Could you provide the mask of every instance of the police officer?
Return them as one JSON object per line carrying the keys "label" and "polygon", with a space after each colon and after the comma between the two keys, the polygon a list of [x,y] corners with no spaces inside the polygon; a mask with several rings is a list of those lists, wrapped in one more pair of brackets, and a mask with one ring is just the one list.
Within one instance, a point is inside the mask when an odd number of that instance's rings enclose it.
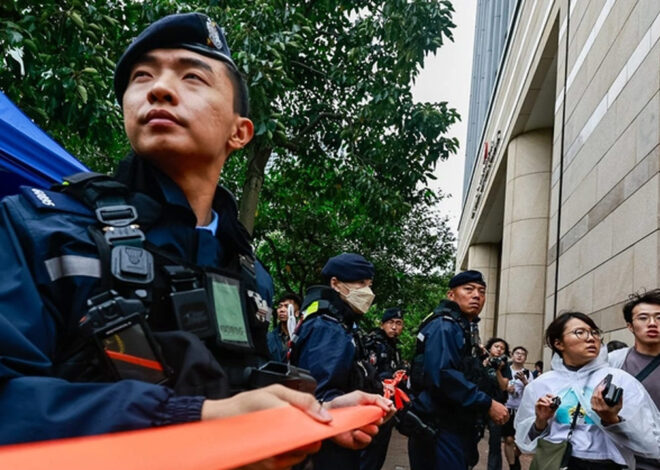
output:
{"label": "police officer", "polygon": [[[121,164],[116,178],[77,174],[55,192],[23,187],[20,194],[4,199],[0,206],[0,400],[4,421],[12,426],[0,426],[0,444],[112,432],[229,416],[255,410],[294,404],[322,422],[330,417],[312,396],[276,386],[228,397],[226,370],[235,369],[245,357],[257,361],[265,342],[266,309],[262,298],[268,295],[270,278],[254,259],[248,234],[238,220],[236,204],[231,193],[216,184],[225,161],[232,152],[245,146],[253,136],[253,125],[247,116],[248,98],[245,84],[232,60],[222,29],[204,14],[194,13],[167,16],[145,29],[124,52],[115,70],[115,92],[123,110],[125,127],[133,152]],[[388,410],[387,403],[371,396],[357,394],[323,408],[371,401]],[[317,448],[312,447],[295,454],[295,461]]]}
{"label": "police officer", "polygon": [[474,466],[478,462],[477,443],[481,436],[476,428],[488,416],[497,424],[504,424],[508,418],[507,408],[487,394],[496,392],[488,388],[492,382],[481,364],[483,350],[479,344],[477,327],[478,317],[484,305],[486,284],[481,273],[477,271],[464,271],[450,279],[448,296],[421,325],[411,373],[412,390],[415,395],[412,405],[412,411],[435,432],[414,432],[409,441],[409,456],[412,470],[432,469],[461,470]]}
{"label": "police officer", "polygon": [[[343,253],[328,260],[321,273],[328,284],[309,287],[303,302],[303,319],[292,339],[290,354],[291,364],[307,369],[318,382],[315,394],[318,399],[324,401],[334,399],[354,390],[363,389],[366,375],[362,361],[363,353],[357,348],[355,323],[370,307],[374,297],[371,287],[374,274],[374,266],[359,254]],[[359,451],[338,447],[347,438],[358,447],[365,447],[371,441],[358,433],[324,442],[320,452],[312,457],[314,470],[359,470]]]}
{"label": "police officer", "polygon": [[[366,391],[382,393],[382,380],[391,379],[396,371],[405,369],[398,346],[398,339],[403,330],[404,322],[402,309],[397,307],[386,308],[381,318],[381,323],[379,327],[373,329],[366,337],[363,343],[369,363],[376,368],[377,383],[381,386],[377,389]],[[372,443],[362,450],[360,461],[360,470],[380,470],[385,460],[394,422],[393,419],[381,426],[379,432],[373,439]],[[406,383],[401,383],[398,387],[404,387]]]}
{"label": "police officer", "polygon": [[[294,330],[300,315],[300,307],[302,303],[301,297],[294,293],[287,293],[280,298],[277,308],[276,313],[273,319],[273,329],[268,333],[267,340],[268,347],[271,359],[279,362],[286,361],[286,357],[290,338],[290,333],[289,329]],[[294,318],[290,318],[289,313],[290,309]]]}

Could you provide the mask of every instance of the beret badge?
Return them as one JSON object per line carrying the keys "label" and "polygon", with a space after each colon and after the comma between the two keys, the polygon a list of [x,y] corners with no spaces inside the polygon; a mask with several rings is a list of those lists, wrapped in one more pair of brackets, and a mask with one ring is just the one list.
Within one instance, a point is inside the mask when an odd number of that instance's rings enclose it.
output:
{"label": "beret badge", "polygon": [[217,24],[209,18],[207,18],[206,25],[207,30],[208,34],[207,43],[209,47],[214,47],[219,50],[223,50],[223,43],[218,33]]}

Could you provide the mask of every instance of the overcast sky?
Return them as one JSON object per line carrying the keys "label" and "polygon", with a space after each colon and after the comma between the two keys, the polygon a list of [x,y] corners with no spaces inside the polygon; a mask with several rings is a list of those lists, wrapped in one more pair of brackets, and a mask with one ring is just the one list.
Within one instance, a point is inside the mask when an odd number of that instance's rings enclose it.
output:
{"label": "overcast sky", "polygon": [[465,154],[465,143],[467,132],[467,117],[468,113],[473,49],[474,28],[476,13],[476,0],[457,0],[453,2],[454,10],[454,42],[448,42],[440,48],[436,55],[427,57],[424,68],[413,88],[413,97],[416,101],[425,102],[447,101],[450,107],[454,107],[463,119],[451,128],[448,135],[459,138],[460,146],[457,154],[452,156],[447,161],[438,163],[435,174],[438,179],[434,182],[448,197],[440,205],[441,212],[449,216],[452,229],[456,234],[460,215]]}

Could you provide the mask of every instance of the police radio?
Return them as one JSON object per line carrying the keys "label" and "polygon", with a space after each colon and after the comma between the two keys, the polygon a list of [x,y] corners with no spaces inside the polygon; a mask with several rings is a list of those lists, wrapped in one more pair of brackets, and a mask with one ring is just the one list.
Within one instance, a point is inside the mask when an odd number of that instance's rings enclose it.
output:
{"label": "police radio", "polygon": [[165,365],[158,346],[153,337],[145,320],[145,309],[142,301],[122,298],[114,289],[90,298],[87,302],[89,308],[86,315],[80,320],[80,326],[87,335],[93,338],[94,342],[108,369],[115,380],[126,379],[132,379],[144,381],[156,384],[162,384],[168,381],[171,372]]}

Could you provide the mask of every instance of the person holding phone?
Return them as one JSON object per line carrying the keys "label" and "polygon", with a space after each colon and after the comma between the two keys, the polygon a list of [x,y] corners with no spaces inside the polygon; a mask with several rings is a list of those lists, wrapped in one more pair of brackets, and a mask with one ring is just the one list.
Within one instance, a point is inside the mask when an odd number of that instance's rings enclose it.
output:
{"label": "person holding phone", "polygon": [[526,348],[522,346],[516,346],[512,352],[510,370],[512,378],[509,382],[507,389],[508,394],[506,406],[512,418],[502,427],[502,436],[505,442],[504,451],[510,470],[520,470],[520,460],[519,462],[520,451],[515,445],[514,437],[515,433],[513,421],[521,401],[523,392],[526,386],[534,380],[533,374],[529,370],[524,367],[528,352]]}
{"label": "person holding phone", "polygon": [[[267,342],[270,356],[273,361],[286,362],[286,355],[291,334],[296,325],[300,315],[301,298],[297,294],[289,292],[282,296],[278,303],[276,314],[273,319],[273,329],[267,334]],[[293,323],[293,329],[289,324]],[[293,316],[293,322],[290,321]]]}
{"label": "person holding phone", "polygon": [[[548,327],[545,333],[546,344],[553,350],[552,370],[543,374],[526,387],[514,423],[516,431],[516,443],[523,452],[535,452],[541,440],[556,444],[569,441],[572,447],[568,469],[573,470],[591,469],[610,470],[635,467],[634,454],[656,459],[660,454],[660,413],[642,385],[626,372],[607,366],[607,350],[602,347],[602,332],[590,317],[580,312],[565,312],[557,317]],[[610,385],[623,389],[622,396],[614,402],[607,402],[606,378],[611,375]]]}

